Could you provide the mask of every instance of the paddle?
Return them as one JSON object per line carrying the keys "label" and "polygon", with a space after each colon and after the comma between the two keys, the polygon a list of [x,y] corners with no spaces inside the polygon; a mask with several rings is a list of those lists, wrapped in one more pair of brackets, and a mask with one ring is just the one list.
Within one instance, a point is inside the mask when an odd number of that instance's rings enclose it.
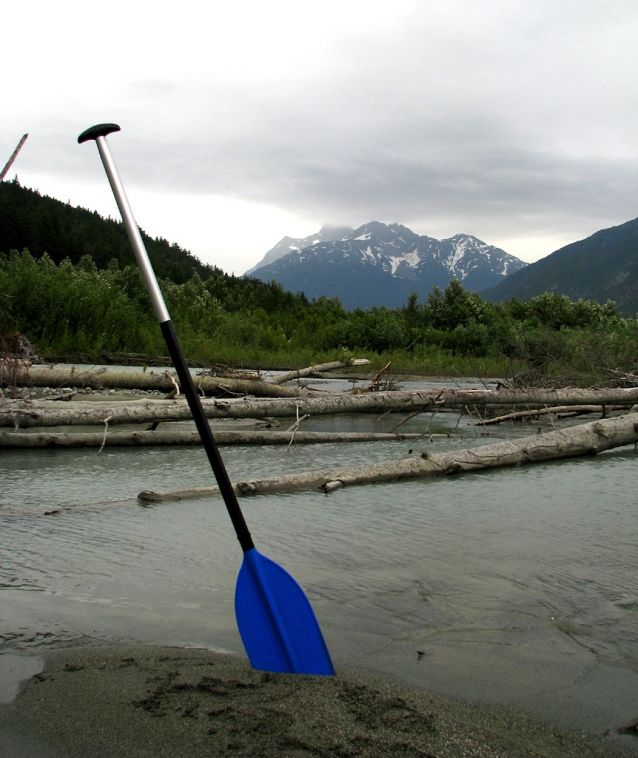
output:
{"label": "paddle", "polygon": [[154,272],[108,146],[106,135],[121,130],[117,124],[100,124],[86,130],[78,138],[79,143],[95,140],[131,245],[151,300],[152,305],[192,414],[244,555],[236,586],[235,605],[237,624],[252,668],[274,672],[329,675],[335,674],[330,656],[311,605],[300,586],[288,572],[256,550],[213,436],[169,315]]}

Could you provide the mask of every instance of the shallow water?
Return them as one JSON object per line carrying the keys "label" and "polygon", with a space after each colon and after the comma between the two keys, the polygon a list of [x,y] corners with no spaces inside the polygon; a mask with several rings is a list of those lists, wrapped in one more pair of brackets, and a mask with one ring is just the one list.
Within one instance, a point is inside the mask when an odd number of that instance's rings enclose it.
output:
{"label": "shallow water", "polygon": [[[631,447],[598,456],[449,478],[348,488],[328,495],[310,492],[242,499],[241,504],[259,550],[286,568],[302,584],[315,609],[335,663],[359,665],[441,693],[476,700],[517,704],[565,726],[599,734],[638,716],[638,552],[636,542],[635,450]],[[100,638],[201,646],[244,654],[234,620],[233,594],[242,555],[220,498],[141,506],[135,496],[143,489],[167,490],[212,484],[212,475],[202,449],[106,449],[99,456],[95,450],[4,451],[0,459],[0,652],[37,654],[47,647]],[[399,458],[420,453],[487,443],[536,432],[538,423],[493,428],[485,439],[467,422],[444,414],[418,417],[401,426],[404,431],[454,432],[459,436],[431,441],[221,449],[231,479],[258,478],[286,472]],[[395,415],[307,419],[304,429],[390,430],[402,417]],[[43,515],[62,506],[76,506],[57,515]],[[635,737],[618,738],[630,748],[638,744]]]}

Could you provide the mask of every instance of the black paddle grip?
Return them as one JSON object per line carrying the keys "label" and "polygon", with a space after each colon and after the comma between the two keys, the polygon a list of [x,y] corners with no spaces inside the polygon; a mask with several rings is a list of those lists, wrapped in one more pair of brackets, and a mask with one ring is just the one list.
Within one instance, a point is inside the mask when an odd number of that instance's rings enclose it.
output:
{"label": "black paddle grip", "polygon": [[179,379],[182,391],[186,398],[223,498],[237,536],[243,551],[247,552],[255,547],[249,530],[245,521],[227,472],[212,433],[192,377],[171,320],[160,323],[164,338]]}
{"label": "black paddle grip", "polygon": [[95,140],[99,137],[108,135],[121,130],[119,125],[112,123],[106,123],[104,124],[99,124],[89,128],[80,134],[78,138],[78,143],[82,144],[83,143],[90,140]]}

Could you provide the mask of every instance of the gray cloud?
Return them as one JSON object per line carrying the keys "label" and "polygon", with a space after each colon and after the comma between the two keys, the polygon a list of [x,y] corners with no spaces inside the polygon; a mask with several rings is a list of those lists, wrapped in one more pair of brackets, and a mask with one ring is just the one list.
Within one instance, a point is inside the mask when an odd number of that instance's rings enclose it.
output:
{"label": "gray cloud", "polygon": [[[99,65],[90,98],[79,83],[56,98],[61,107],[40,120],[31,155],[25,155],[23,166],[44,165],[49,172],[97,182],[100,168],[73,144],[77,132],[101,119],[121,122],[125,133],[117,138],[117,160],[132,184],[167,193],[218,195],[257,202],[328,223],[358,224],[373,219],[406,223],[425,234],[473,232],[486,238],[583,234],[636,216],[638,98],[634,41],[638,26],[638,9],[632,1],[540,0],[519,3],[460,0],[431,7],[400,0],[392,4],[362,4],[360,25],[352,12],[341,20],[334,3],[324,13],[329,18],[293,16],[289,35],[265,26],[271,17],[263,13],[256,22],[237,14],[227,32],[237,44],[212,60],[222,32],[207,45],[207,26],[192,30],[174,15],[175,35],[157,19],[125,71]],[[277,24],[286,23],[286,3],[275,3]],[[144,57],[145,51],[164,65],[155,72]]]}
{"label": "gray cloud", "polygon": [[140,174],[144,169],[149,183],[186,191],[216,192],[277,205],[339,223],[378,218],[389,220],[466,219],[474,225],[508,227],[508,233],[550,232],[563,227],[567,218],[630,218],[636,209],[632,187],[638,186],[636,163],[598,153],[573,155],[548,141],[530,142],[507,122],[483,110],[461,105],[447,110],[445,118],[415,109],[405,119],[390,100],[381,107],[364,104],[356,106],[358,119],[342,107],[311,108],[293,97],[290,104],[257,103],[234,122],[230,133],[219,127],[208,139],[195,135],[190,144],[174,148],[169,144],[146,145],[138,159]]}

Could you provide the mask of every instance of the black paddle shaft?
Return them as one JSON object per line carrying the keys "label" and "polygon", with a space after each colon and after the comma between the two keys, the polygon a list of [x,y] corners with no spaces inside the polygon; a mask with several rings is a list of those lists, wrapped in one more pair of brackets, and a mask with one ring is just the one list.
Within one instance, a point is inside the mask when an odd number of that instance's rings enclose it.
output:
{"label": "black paddle shaft", "polygon": [[244,552],[254,548],[254,544],[216,443],[196,389],[171,320],[159,324],[178,376],[182,390],[186,398],[201,439],[206,452],[241,546]]}
{"label": "black paddle shaft", "polygon": [[86,130],[78,138],[79,143],[95,140],[130,242],[149,294],[152,305],[191,412],[242,549],[245,553],[255,547],[241,510],[235,493],[212,433],[199,396],[169,315],[147,252],[143,242],[106,140],[106,135],[120,130],[118,124],[98,124]]}

